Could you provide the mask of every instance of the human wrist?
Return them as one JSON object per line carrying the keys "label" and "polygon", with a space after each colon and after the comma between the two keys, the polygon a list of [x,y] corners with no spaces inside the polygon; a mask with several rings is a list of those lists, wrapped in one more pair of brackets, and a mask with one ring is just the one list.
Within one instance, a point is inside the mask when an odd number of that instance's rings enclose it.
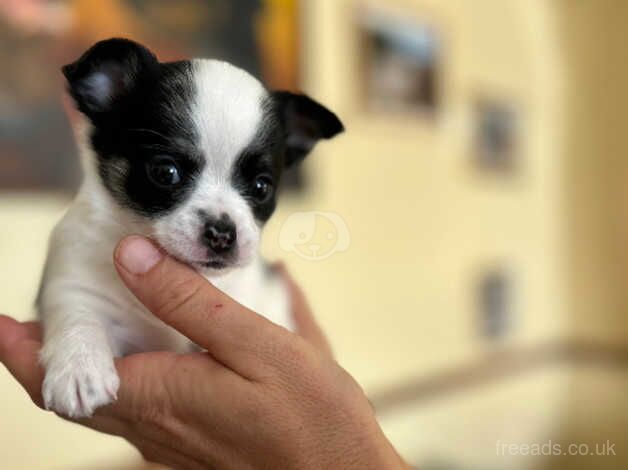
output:
{"label": "human wrist", "polygon": [[368,458],[368,462],[364,460],[364,465],[355,468],[391,470],[410,469],[410,468],[401,457],[384,434],[379,425],[375,422],[376,429],[370,442],[369,451],[364,453]]}
{"label": "human wrist", "polygon": [[327,448],[328,458],[327,466],[315,466],[311,468],[341,468],[349,470],[387,470],[410,469],[392,445],[383,432],[372,412],[337,436],[340,443],[335,452],[328,452],[332,446]]}

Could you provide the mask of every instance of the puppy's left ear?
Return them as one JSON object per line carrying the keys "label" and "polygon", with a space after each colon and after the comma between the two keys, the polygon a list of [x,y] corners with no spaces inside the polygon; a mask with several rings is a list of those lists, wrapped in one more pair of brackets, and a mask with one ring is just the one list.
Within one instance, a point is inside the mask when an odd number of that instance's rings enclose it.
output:
{"label": "puppy's left ear", "polygon": [[272,94],[279,112],[280,119],[285,132],[286,144],[286,153],[285,166],[289,167],[301,161],[314,147],[320,139],[330,139],[344,131],[344,126],[336,115],[319,103],[304,95],[281,91]]}
{"label": "puppy's left ear", "polygon": [[157,59],[153,53],[143,46],[131,40],[120,38],[113,38],[98,42],[87,51],[75,62],[62,67],[62,72],[67,79],[68,91],[75,101],[79,110],[96,123],[103,119],[115,119],[117,114],[123,113],[129,97],[144,84],[149,84],[151,80],[157,73],[158,63]]}

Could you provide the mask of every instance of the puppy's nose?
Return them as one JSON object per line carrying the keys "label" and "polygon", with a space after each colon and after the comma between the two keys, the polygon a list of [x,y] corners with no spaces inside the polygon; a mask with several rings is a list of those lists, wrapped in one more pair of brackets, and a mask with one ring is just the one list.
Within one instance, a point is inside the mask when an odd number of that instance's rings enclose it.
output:
{"label": "puppy's nose", "polygon": [[218,254],[222,254],[230,251],[233,247],[237,238],[235,224],[227,217],[223,217],[220,219],[208,221],[205,225],[203,237],[204,242],[211,248],[214,253]]}

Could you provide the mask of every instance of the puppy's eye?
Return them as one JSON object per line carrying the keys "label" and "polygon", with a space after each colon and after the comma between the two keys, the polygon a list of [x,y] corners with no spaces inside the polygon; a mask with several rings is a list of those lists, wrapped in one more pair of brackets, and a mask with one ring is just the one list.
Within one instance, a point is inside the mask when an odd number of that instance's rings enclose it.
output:
{"label": "puppy's eye", "polygon": [[272,197],[274,188],[272,178],[268,175],[260,175],[255,178],[253,186],[253,197],[259,202],[266,202]]}
{"label": "puppy's eye", "polygon": [[154,158],[147,163],[147,174],[152,183],[161,188],[168,189],[173,187],[181,182],[181,175],[178,167],[174,159],[168,156],[161,155]]}

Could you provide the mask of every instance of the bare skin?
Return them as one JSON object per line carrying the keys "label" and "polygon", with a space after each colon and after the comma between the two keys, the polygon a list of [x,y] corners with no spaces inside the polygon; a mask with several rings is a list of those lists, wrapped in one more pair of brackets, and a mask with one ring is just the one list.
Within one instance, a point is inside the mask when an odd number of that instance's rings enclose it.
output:
{"label": "bare skin", "polygon": [[[83,425],[102,432],[123,437],[136,447],[146,459],[180,469],[224,468],[229,469],[265,468],[274,469],[387,469],[408,468],[382,433],[369,402],[357,382],[334,361],[329,344],[316,323],[301,291],[282,268],[292,293],[294,318],[299,334],[293,334],[242,306],[218,290],[193,270],[160,252],[147,257],[146,239],[131,236],[120,243],[114,256],[116,267],[123,282],[154,315],[207,350],[203,353],[181,354],[157,352],[132,355],[115,360],[121,384],[116,403],[97,410],[93,418],[77,421]],[[0,360],[20,383],[38,406],[42,406],[41,387],[44,376],[36,358],[41,345],[41,329],[37,322],[20,323],[6,316],[0,316]]]}

